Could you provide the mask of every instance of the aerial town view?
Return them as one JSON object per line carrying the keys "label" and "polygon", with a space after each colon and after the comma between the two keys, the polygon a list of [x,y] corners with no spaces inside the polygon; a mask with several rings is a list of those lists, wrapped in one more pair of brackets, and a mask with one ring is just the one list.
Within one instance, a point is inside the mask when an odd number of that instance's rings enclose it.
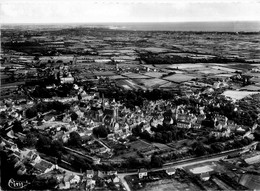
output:
{"label": "aerial town view", "polygon": [[[1,26],[0,78],[0,142],[1,190],[99,190],[140,191],[175,190],[194,191],[205,190],[209,191],[222,190],[260,190],[260,21],[236,22],[169,23],[104,23],[98,22],[94,24],[75,23],[69,24],[42,23],[38,24],[16,23],[8,15],[8,3],[3,8],[6,21]],[[19,5],[17,5],[17,20],[19,16]],[[187,5],[177,8],[185,10]],[[21,18],[25,17],[25,13],[21,11]],[[110,5],[115,8],[120,5]],[[190,10],[196,5],[190,5]]]}

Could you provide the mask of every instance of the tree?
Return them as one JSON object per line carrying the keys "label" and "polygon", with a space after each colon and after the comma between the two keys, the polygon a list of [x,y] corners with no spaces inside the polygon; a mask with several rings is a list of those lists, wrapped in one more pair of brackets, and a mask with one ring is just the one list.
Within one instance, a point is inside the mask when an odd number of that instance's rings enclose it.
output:
{"label": "tree", "polygon": [[51,143],[51,139],[49,137],[42,135],[40,135],[36,144],[36,146],[37,150],[41,151],[45,153],[49,153],[50,151]]}
{"label": "tree", "polygon": [[162,135],[162,133],[158,132],[155,134],[155,141],[160,142],[160,143],[163,142]]}
{"label": "tree", "polygon": [[240,140],[242,141],[240,141],[242,145],[246,146],[247,145],[250,143],[248,138],[246,137],[242,139]]}
{"label": "tree", "polygon": [[48,186],[52,188],[54,188],[58,183],[57,179],[53,177],[52,177],[48,179],[47,182]]}
{"label": "tree", "polygon": [[193,143],[192,147],[194,151],[194,152],[196,155],[197,156],[202,156],[208,153],[207,152],[207,151],[203,144],[200,142],[196,142],[194,143]]}
{"label": "tree", "polygon": [[82,142],[82,140],[79,134],[75,131],[74,131],[70,133],[70,137],[68,142],[70,145],[80,147]]}
{"label": "tree", "polygon": [[62,142],[58,140],[53,140],[55,141],[52,141],[50,149],[50,151],[53,155],[54,156],[58,157],[58,160],[61,159],[61,155],[63,150],[64,149],[63,144]]}
{"label": "tree", "polygon": [[171,131],[167,131],[168,137],[167,143],[168,142],[169,143],[173,141],[173,135]]}
{"label": "tree", "polygon": [[142,130],[142,126],[141,125],[137,125],[136,127],[132,129],[132,133],[137,136],[139,136],[141,134]]}
{"label": "tree", "polygon": [[102,125],[93,129],[93,133],[95,136],[103,138],[107,137],[108,133],[108,131],[105,127],[105,126]]}
{"label": "tree", "polygon": [[70,107],[69,106],[69,105],[64,104],[58,101],[55,101],[51,103],[52,107],[53,110],[54,108],[54,110],[63,112]]}
{"label": "tree", "polygon": [[36,61],[40,60],[39,59],[39,56],[35,56],[34,59]]}
{"label": "tree", "polygon": [[83,158],[79,157],[74,157],[74,158],[71,162],[71,163],[76,169],[84,171],[90,168],[90,166]]}
{"label": "tree", "polygon": [[137,140],[136,136],[130,135],[127,137],[130,142],[136,141]]}
{"label": "tree", "polygon": [[36,136],[32,133],[30,132],[26,134],[26,139],[25,137],[24,144],[28,147],[34,147],[36,145],[37,141],[37,137],[34,137]]}
{"label": "tree", "polygon": [[243,144],[239,141],[241,140],[235,139],[233,145],[235,148],[242,148],[243,146]]}
{"label": "tree", "polygon": [[144,139],[149,140],[151,139],[150,133],[146,130],[144,131],[140,134],[140,137]]}
{"label": "tree", "polygon": [[13,125],[12,130],[15,132],[13,133],[23,132],[23,128],[21,122],[21,121],[16,120],[13,122]]}
{"label": "tree", "polygon": [[82,98],[81,94],[78,94],[78,100],[81,101],[82,99]]}
{"label": "tree", "polygon": [[260,143],[258,143],[256,149],[258,151],[260,151]]}
{"label": "tree", "polygon": [[48,98],[52,97],[49,90],[47,90],[45,86],[41,85],[42,86],[36,86],[36,87],[32,93],[33,96],[35,97],[44,98]]}
{"label": "tree", "polygon": [[154,154],[153,154],[151,158],[151,166],[157,168],[162,167],[163,163],[163,161],[160,156],[158,156]]}
{"label": "tree", "polygon": [[163,132],[162,133],[162,139],[163,143],[168,143],[169,141],[169,134],[165,131]]}
{"label": "tree", "polygon": [[31,118],[35,117],[36,115],[37,117],[37,111],[35,107],[30,107],[32,108],[28,108],[25,112],[25,116],[30,119]]}
{"label": "tree", "polygon": [[254,134],[255,140],[259,141],[260,139],[260,128],[258,127],[257,127],[254,132]]}
{"label": "tree", "polygon": [[214,121],[210,119],[211,120],[208,119],[206,119],[202,121],[201,125],[205,127],[213,128],[214,126]]}
{"label": "tree", "polygon": [[224,149],[224,147],[221,143],[217,142],[212,144],[211,143],[211,147],[215,153],[218,153],[223,151]]}
{"label": "tree", "polygon": [[76,121],[78,118],[78,117],[77,113],[73,112],[71,115],[71,119],[72,121]]}
{"label": "tree", "polygon": [[135,169],[140,167],[140,163],[137,159],[133,157],[129,157],[127,160],[127,164],[128,168]]}

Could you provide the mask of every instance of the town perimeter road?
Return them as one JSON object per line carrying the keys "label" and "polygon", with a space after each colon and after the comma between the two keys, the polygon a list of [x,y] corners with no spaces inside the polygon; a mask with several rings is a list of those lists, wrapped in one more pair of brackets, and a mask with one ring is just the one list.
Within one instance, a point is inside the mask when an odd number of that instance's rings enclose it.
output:
{"label": "town perimeter road", "polygon": [[[192,165],[200,163],[208,162],[212,162],[219,161],[219,160],[224,158],[222,155],[221,157],[217,157],[213,158],[200,160],[191,162],[183,163],[185,164],[181,164],[177,165],[179,164],[169,165],[169,166],[158,169],[151,170],[148,172],[154,172],[162,170],[165,170],[171,168],[181,168]],[[131,191],[130,187],[129,186],[125,180],[124,177],[127,176],[137,174],[136,172],[132,173],[128,173],[118,174],[118,176],[121,180],[121,181],[125,187],[127,191]]]}

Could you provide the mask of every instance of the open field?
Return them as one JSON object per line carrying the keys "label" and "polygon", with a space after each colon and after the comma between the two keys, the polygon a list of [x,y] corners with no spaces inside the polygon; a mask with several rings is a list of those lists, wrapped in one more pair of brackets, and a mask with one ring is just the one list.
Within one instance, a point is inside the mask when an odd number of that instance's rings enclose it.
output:
{"label": "open field", "polygon": [[193,140],[185,139],[181,140],[180,140],[176,142],[169,143],[166,145],[172,148],[178,149],[185,146],[190,145],[194,142]]}
{"label": "open field", "polygon": [[170,89],[175,88],[179,85],[177,83],[169,82],[167,83],[162,85],[158,88],[165,89]]}
{"label": "open field", "polygon": [[134,78],[141,79],[147,79],[151,78],[151,77],[140,74],[134,73],[128,72],[130,73],[123,73],[122,76],[125,76],[129,78],[136,79]]}
{"label": "open field", "polygon": [[130,151],[125,153],[118,155],[120,156],[113,157],[113,159],[126,159],[132,157],[133,158],[137,158],[138,156],[136,151]]}
{"label": "open field", "polygon": [[153,147],[154,146],[160,149],[161,150],[171,149],[171,147],[170,147],[165,144],[157,143],[153,143]]}
{"label": "open field", "polygon": [[159,72],[147,72],[143,74],[146,75],[150,77],[158,78],[163,77],[161,76],[167,73]]}
{"label": "open field", "polygon": [[112,75],[114,76],[109,76],[109,79],[114,80],[122,79],[126,79],[126,77],[119,75]]}
{"label": "open field", "polygon": [[121,80],[117,80],[117,85],[123,87],[124,89],[131,90],[145,89],[143,90],[147,89],[146,88],[135,83],[133,80],[129,79],[123,79]]}
{"label": "open field", "polygon": [[132,81],[134,81],[141,85],[142,85],[148,88],[156,88],[164,84],[168,83],[168,81],[156,78],[152,78],[154,79],[136,79]]}
{"label": "open field", "polygon": [[232,90],[228,90],[226,91],[221,95],[227,96],[225,97],[229,97],[235,100],[239,100],[244,98],[250,95],[257,94],[259,94],[260,92],[243,91]]}
{"label": "open field", "polygon": [[234,69],[220,66],[212,66],[211,68],[219,70],[226,72],[235,72],[238,70]]}
{"label": "open field", "polygon": [[260,190],[260,176],[258,175],[249,174],[245,174],[243,175],[242,175],[239,181],[240,184],[249,188],[249,189],[256,190]]}
{"label": "open field", "polygon": [[[226,74],[218,74],[211,77],[221,77],[226,78],[236,75],[233,73],[230,73]],[[210,76],[209,75],[209,77],[210,77]]]}
{"label": "open field", "polygon": [[141,140],[136,140],[138,141],[135,141],[127,144],[130,145],[132,149],[139,150],[147,149],[151,147],[153,147],[153,146],[146,142]]}
{"label": "open field", "polygon": [[105,71],[99,72],[97,71],[92,73],[97,76],[113,76],[116,74],[114,72],[110,71]]}
{"label": "open field", "polygon": [[196,77],[191,76],[183,74],[173,74],[175,75],[168,76],[164,78],[163,79],[174,82],[179,83],[187,81],[189,81],[196,78]]}
{"label": "open field", "polygon": [[215,74],[228,73],[226,72],[225,71],[211,68],[205,69],[207,68],[198,70],[199,73],[206,74]]}
{"label": "open field", "polygon": [[186,169],[188,169],[191,173],[196,174],[200,174],[209,172],[213,171],[216,166],[214,163],[207,163],[209,164],[202,163],[204,164],[199,165],[201,164],[186,167]]}
{"label": "open field", "polygon": [[176,181],[178,180],[172,179],[164,179],[166,180],[161,180],[154,182],[148,183],[144,189],[141,189],[141,191],[156,191],[160,190],[167,191],[173,191],[171,190],[178,191],[194,191],[198,190],[197,188],[192,185],[187,184],[189,183],[183,183]]}
{"label": "open field", "polygon": [[251,72],[247,72],[246,74],[245,72],[245,75],[249,75],[255,77],[260,78],[260,73]]}
{"label": "open field", "polygon": [[143,50],[155,53],[162,53],[167,52],[171,52],[171,50],[165,48],[153,47],[146,47],[148,48],[143,48]]}
{"label": "open field", "polygon": [[258,85],[259,86],[253,85],[250,85],[240,88],[240,90],[244,90],[253,91],[260,91],[260,86]]}
{"label": "open field", "polygon": [[193,63],[189,64],[188,63],[186,64],[173,64],[168,66],[168,68],[177,69],[184,69],[182,70],[189,69],[194,69],[204,67],[206,66],[203,64],[198,63],[194,64]]}

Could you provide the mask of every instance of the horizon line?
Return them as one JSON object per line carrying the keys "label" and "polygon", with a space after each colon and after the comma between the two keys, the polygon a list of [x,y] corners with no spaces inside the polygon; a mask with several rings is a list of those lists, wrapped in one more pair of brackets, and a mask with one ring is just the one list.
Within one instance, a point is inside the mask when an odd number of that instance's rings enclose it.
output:
{"label": "horizon line", "polygon": [[217,20],[212,20],[210,21],[112,21],[108,22],[104,21],[92,22],[87,21],[87,22],[51,22],[38,22],[40,23],[32,22],[14,23],[0,23],[0,25],[25,25],[29,24],[34,25],[42,25],[53,24],[51,25],[60,24],[107,24],[111,23],[118,24],[116,23],[120,24],[125,23],[125,24],[129,23],[138,23],[136,24],[143,23],[188,23],[192,22],[196,23],[197,22],[212,23],[221,22],[225,23],[230,22],[260,22],[260,20],[229,20],[223,21],[224,20],[215,21]]}

